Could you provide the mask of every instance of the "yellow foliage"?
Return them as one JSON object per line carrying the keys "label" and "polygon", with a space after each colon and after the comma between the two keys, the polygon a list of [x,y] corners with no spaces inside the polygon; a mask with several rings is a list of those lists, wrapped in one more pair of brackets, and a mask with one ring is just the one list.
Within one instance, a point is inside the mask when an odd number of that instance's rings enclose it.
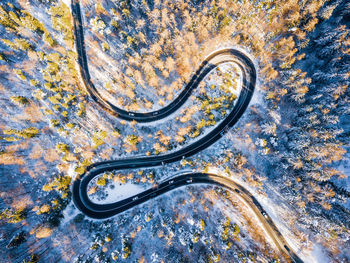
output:
{"label": "yellow foliage", "polygon": [[47,237],[51,236],[51,235],[53,231],[53,230],[47,227],[41,227],[36,233],[36,237],[40,239],[43,238],[47,238]]}

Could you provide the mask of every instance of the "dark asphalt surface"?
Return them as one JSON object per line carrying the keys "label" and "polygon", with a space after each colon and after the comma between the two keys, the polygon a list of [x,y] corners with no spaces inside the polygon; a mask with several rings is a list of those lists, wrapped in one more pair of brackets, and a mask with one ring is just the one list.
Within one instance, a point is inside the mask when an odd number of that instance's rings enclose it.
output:
{"label": "dark asphalt surface", "polygon": [[252,60],[239,50],[228,48],[216,51],[204,60],[185,88],[174,101],[167,106],[157,111],[146,113],[140,113],[124,111],[102,98],[92,82],[89,72],[85,48],[82,21],[79,0],[72,0],[72,10],[74,21],[74,31],[80,71],[87,90],[90,96],[106,111],[128,121],[135,120],[139,122],[152,122],[166,117],[173,113],[183,105],[192,92],[211,70],[223,63],[232,62],[238,65],[241,70],[243,78],[241,92],[232,110],[222,122],[206,135],[195,142],[175,152],[154,156],[143,156],[95,163],[88,167],[86,172],[74,181],[72,190],[73,200],[78,209],[91,218],[100,219],[108,218],[125,211],[133,207],[179,187],[191,184],[210,184],[219,186],[235,192],[255,213],[264,226],[269,235],[283,254],[295,262],[303,262],[291,249],[273,222],[256,199],[242,186],[227,178],[219,175],[204,173],[192,173],[180,175],[161,183],[157,186],[126,199],[111,204],[95,204],[89,198],[87,192],[88,185],[91,180],[104,172],[134,168],[143,168],[160,166],[166,163],[172,163],[193,155],[209,147],[222,137],[240,118],[248,106],[254,91],[256,80],[256,71]]}

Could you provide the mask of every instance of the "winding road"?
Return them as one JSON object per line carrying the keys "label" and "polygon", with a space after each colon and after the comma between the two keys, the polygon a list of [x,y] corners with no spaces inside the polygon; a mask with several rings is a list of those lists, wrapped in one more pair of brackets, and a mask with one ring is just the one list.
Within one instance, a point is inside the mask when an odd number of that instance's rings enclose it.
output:
{"label": "winding road", "polygon": [[179,161],[184,158],[192,156],[210,146],[220,139],[240,118],[248,106],[254,91],[256,80],[256,71],[253,63],[249,57],[239,50],[231,48],[223,49],[214,52],[203,61],[200,66],[184,89],[172,103],[159,110],[145,113],[131,112],[123,110],[103,99],[94,85],[90,77],[85,47],[81,12],[79,0],[72,0],[72,10],[74,22],[74,30],[80,70],[85,87],[91,97],[105,110],[124,120],[142,122],[150,122],[165,118],[180,108],[186,101],[193,91],[211,70],[224,63],[233,62],[242,70],[242,85],[240,94],[230,113],[212,130],[208,134],[191,144],[175,152],[154,156],[142,156],[95,163],[88,167],[85,173],[75,180],[72,188],[73,200],[78,209],[91,218],[104,219],[123,212],[133,207],[179,187],[191,184],[210,184],[219,186],[234,192],[251,208],[263,225],[265,230],[285,257],[294,262],[303,262],[292,250],[275,225],[272,220],[256,199],[245,188],[228,178],[223,176],[206,173],[189,173],[180,175],[163,182],[152,188],[126,199],[111,204],[96,204],[89,199],[87,191],[89,182],[99,175],[105,172],[134,168],[143,168],[159,166],[168,163]]}

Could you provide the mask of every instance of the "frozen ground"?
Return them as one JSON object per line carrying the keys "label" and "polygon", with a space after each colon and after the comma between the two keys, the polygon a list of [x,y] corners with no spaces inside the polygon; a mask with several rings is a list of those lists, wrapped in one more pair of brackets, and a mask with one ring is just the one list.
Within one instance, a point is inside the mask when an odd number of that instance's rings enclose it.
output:
{"label": "frozen ground", "polygon": [[100,204],[106,204],[116,202],[132,196],[137,194],[147,189],[144,187],[135,184],[131,182],[128,182],[124,184],[115,182],[115,183],[108,184],[104,189],[103,194],[104,195],[90,195],[90,199],[95,203]]}

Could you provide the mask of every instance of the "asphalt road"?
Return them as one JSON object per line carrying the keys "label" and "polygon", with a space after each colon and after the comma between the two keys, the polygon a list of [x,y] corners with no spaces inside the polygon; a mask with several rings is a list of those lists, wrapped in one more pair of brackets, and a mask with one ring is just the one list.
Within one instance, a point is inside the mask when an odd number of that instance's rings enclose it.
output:
{"label": "asphalt road", "polygon": [[294,262],[303,262],[291,249],[271,219],[256,199],[242,186],[227,178],[219,175],[203,173],[190,173],[177,176],[141,193],[117,202],[108,204],[95,204],[88,198],[87,188],[90,181],[97,176],[105,172],[134,168],[143,168],[159,166],[168,163],[179,161],[184,158],[189,157],[209,147],[222,137],[240,118],[248,106],[254,91],[256,80],[256,72],[253,62],[241,51],[231,48],[222,49],[213,53],[205,59],[184,89],[174,101],[167,106],[157,111],[145,113],[130,112],[123,110],[103,99],[93,84],[89,72],[86,54],[81,14],[79,0],[72,0],[72,10],[74,21],[74,30],[80,70],[84,83],[89,94],[103,109],[125,120],[141,122],[152,122],[167,117],[181,107],[188,98],[192,92],[211,70],[223,63],[232,62],[240,67],[242,74],[242,86],[240,94],[231,111],[224,120],[219,123],[215,128],[206,135],[193,143],[175,152],[154,156],[142,156],[95,163],[88,167],[86,172],[74,181],[72,190],[74,203],[84,214],[92,218],[105,219],[125,211],[133,207],[179,187],[191,184],[207,184],[218,185],[236,193],[254,212],[262,223],[266,231],[283,254]]}

